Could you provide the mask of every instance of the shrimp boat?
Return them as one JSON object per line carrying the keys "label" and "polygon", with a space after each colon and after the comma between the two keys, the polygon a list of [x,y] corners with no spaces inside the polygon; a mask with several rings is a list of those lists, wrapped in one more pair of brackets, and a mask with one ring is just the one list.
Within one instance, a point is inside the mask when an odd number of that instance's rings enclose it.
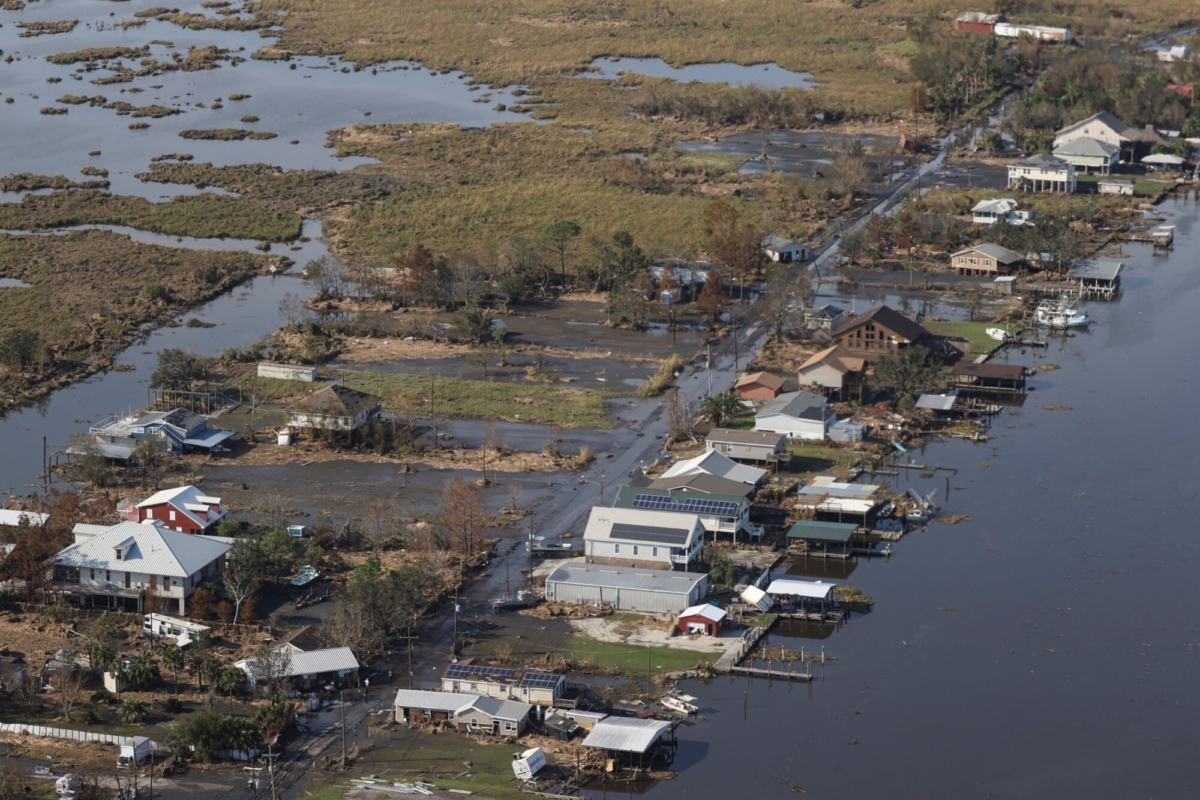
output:
{"label": "shrimp boat", "polygon": [[1060,301],[1051,301],[1039,305],[1034,313],[1038,325],[1054,329],[1064,329],[1089,326],[1093,320],[1085,313],[1076,311],[1074,305]]}
{"label": "shrimp boat", "polygon": [[671,690],[659,700],[660,704],[667,709],[686,716],[692,716],[698,714],[698,707],[696,704],[698,698],[675,690]]}

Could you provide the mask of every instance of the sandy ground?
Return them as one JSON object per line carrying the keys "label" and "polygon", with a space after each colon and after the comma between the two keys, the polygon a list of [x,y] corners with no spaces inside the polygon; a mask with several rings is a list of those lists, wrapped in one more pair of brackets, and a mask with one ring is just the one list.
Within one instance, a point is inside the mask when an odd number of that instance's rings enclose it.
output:
{"label": "sandy ground", "polygon": [[0,650],[23,653],[27,661],[34,662],[40,665],[41,661],[37,656],[41,654],[52,653],[67,643],[65,627],[35,614],[8,614],[0,618]]}
{"label": "sandy ground", "polygon": [[[257,443],[236,454],[235,462],[239,466],[256,466],[305,465],[316,463],[352,461],[362,463],[395,464],[400,469],[406,467],[445,469],[483,470],[485,466],[489,474],[497,470],[502,473],[525,472],[552,472],[569,468],[569,458],[545,458],[541,453],[523,452],[498,454],[490,450],[486,458],[480,450],[466,450],[446,448],[436,450],[430,449],[411,456],[385,456],[372,453],[330,448],[302,441],[288,448],[268,443]],[[194,470],[199,471],[212,466],[211,457],[198,455],[187,458],[197,461]]]}
{"label": "sandy ground", "polygon": [[747,371],[768,371],[787,378],[793,378],[801,365],[822,348],[814,342],[801,344],[789,342],[769,342],[763,346],[754,359],[747,367]]}
{"label": "sandy ground", "polygon": [[634,627],[630,630],[631,624],[626,620],[607,618],[588,618],[571,621],[572,628],[588,637],[601,641],[638,645],[663,646],[672,648],[708,652],[722,651],[742,640],[738,636],[726,633],[719,637],[672,635],[670,630],[653,629],[644,627]]}

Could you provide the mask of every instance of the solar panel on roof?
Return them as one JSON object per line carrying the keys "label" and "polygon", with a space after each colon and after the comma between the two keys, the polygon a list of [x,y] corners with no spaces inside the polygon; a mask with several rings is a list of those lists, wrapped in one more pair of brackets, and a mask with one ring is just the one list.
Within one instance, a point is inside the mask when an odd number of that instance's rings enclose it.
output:
{"label": "solar panel on roof", "polygon": [[738,504],[730,501],[716,500],[700,498],[677,500],[669,495],[643,493],[635,496],[633,503],[634,508],[650,509],[684,513],[701,514],[708,516],[716,516],[733,517],[737,515]]}
{"label": "solar panel on roof", "polygon": [[675,529],[625,523],[613,523],[610,536],[631,540],[665,544],[674,544],[683,545],[686,541],[691,531],[680,529]]}
{"label": "solar panel on roof", "polygon": [[503,667],[494,667],[482,665],[476,665],[454,664],[447,669],[446,677],[452,679],[459,679],[473,677],[488,677],[509,678],[515,676],[516,670],[511,668]]}
{"label": "solar panel on roof", "polygon": [[543,673],[527,673],[522,680],[520,685],[533,688],[552,688],[559,682],[559,676],[555,674]]}

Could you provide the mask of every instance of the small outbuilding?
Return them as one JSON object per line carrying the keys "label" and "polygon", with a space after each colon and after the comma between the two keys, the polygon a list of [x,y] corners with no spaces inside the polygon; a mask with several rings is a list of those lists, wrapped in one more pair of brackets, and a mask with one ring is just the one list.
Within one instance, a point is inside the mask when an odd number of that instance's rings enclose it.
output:
{"label": "small outbuilding", "polygon": [[784,378],[765,372],[755,372],[743,376],[736,381],[734,387],[739,399],[747,401],[764,401],[771,400],[777,397],[785,384]]}
{"label": "small outbuilding", "polygon": [[788,263],[806,261],[809,256],[809,249],[806,244],[800,243],[774,235],[768,234],[763,237],[761,241],[762,249],[772,261],[780,263]]}
{"label": "small outbuilding", "polygon": [[310,383],[315,381],[317,376],[317,367],[266,362],[258,363],[257,376],[261,378],[268,378],[297,381]]}
{"label": "small outbuilding", "polygon": [[1107,177],[1099,180],[1097,184],[1099,194],[1111,194],[1127,196],[1134,196],[1135,183],[1132,179],[1117,177]]}
{"label": "small outbuilding", "polygon": [[1067,279],[1077,283],[1083,296],[1101,299],[1112,299],[1120,289],[1120,274],[1123,268],[1123,262],[1112,259],[1096,259],[1076,262],[1067,272]]}
{"label": "small outbuilding", "polygon": [[687,634],[698,634],[710,636],[718,636],[723,629],[728,614],[725,610],[710,604],[702,604],[685,609],[680,615],[677,625],[679,632]]}

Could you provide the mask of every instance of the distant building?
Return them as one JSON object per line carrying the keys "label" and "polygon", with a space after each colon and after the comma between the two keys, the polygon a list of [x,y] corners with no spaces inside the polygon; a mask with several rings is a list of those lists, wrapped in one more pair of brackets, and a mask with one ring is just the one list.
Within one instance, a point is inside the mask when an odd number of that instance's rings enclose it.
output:
{"label": "distant building", "polygon": [[1103,111],[1060,129],[1056,134],[1053,145],[1056,149],[1079,138],[1092,138],[1117,147],[1121,150],[1121,160],[1131,162],[1148,152],[1155,143],[1166,144],[1165,140],[1150,126],[1140,129],[1129,126],[1110,112]]}
{"label": "distant building", "polygon": [[811,330],[831,330],[841,322],[845,315],[845,310],[833,304],[825,304],[818,307],[803,309],[803,315],[804,325]]}
{"label": "distant building", "polygon": [[868,354],[868,359],[872,355],[884,352],[890,352],[916,344],[924,344],[931,335],[919,324],[886,305],[882,305],[863,314],[846,319],[832,331],[831,336],[835,343],[856,354]]}
{"label": "distant building", "polygon": [[584,552],[588,563],[607,564],[665,570],[686,569],[699,555],[703,548],[705,529],[697,515],[637,508],[616,508],[594,507],[591,512],[584,534]]}
{"label": "distant building", "polygon": [[988,362],[980,363],[959,361],[952,366],[956,386],[960,395],[971,393],[1024,393],[1026,383],[1025,368],[1021,366]]}
{"label": "distant building", "polygon": [[1027,38],[1050,43],[1069,43],[1072,39],[1071,30],[1065,28],[1031,25],[1020,25],[1003,22],[997,22],[993,27],[993,32],[996,37],[1014,39]]}
{"label": "distant building", "polygon": [[317,375],[317,368],[313,367],[267,362],[258,363],[257,372],[258,377],[314,383]]}
{"label": "distant building", "polygon": [[746,497],[751,497],[755,491],[754,485],[701,472],[669,477],[662,477],[650,483],[650,488],[669,490],[677,490],[695,494],[708,495],[724,495]]}
{"label": "distant building", "polygon": [[762,401],[774,399],[781,391],[785,383],[784,378],[765,372],[755,372],[743,376],[735,382],[734,388],[739,400],[754,401]]}
{"label": "distant building", "polygon": [[44,525],[49,518],[49,514],[25,511],[21,510],[0,509],[0,528],[7,527],[18,527],[24,524],[29,526],[36,527]]}
{"label": "distant building", "polygon": [[799,391],[782,395],[778,398],[765,404],[755,417],[755,430],[786,434],[790,438],[814,440],[824,440],[828,435],[830,426],[837,421],[837,416],[824,396],[805,391]]}
{"label": "distant building", "polygon": [[[222,451],[229,439],[235,436],[233,432],[207,427],[207,417],[184,408],[178,408],[167,412],[145,412],[122,417],[113,415],[91,426],[89,430],[101,454],[110,459],[127,461],[132,457],[139,442],[145,439],[154,441],[160,450],[181,454],[197,450]],[[73,448],[67,452],[76,453]]]}
{"label": "distant building", "polygon": [[774,235],[767,234],[761,240],[762,249],[773,262],[788,263],[806,261],[809,256],[809,249],[807,245],[799,243]]}
{"label": "distant building", "polygon": [[1156,55],[1159,61],[1169,63],[1186,60],[1191,55],[1192,49],[1190,45],[1184,44],[1180,44],[1158,49]]}
{"label": "distant building", "polygon": [[378,397],[340,385],[331,385],[311,393],[295,403],[290,409],[291,425],[297,428],[353,432],[377,415],[382,401]]}
{"label": "distant building", "polygon": [[1016,162],[1008,166],[1008,188],[1022,191],[1075,193],[1077,186],[1074,166],[1066,161],[1053,155],[1039,154]]}
{"label": "distant building", "polygon": [[1112,194],[1128,196],[1134,196],[1135,183],[1132,179],[1113,177],[1109,177],[1098,180],[1098,193],[1103,194]]}
{"label": "distant building", "polygon": [[[335,685],[358,685],[360,664],[349,647],[340,647],[298,652],[281,645],[277,650],[287,652],[286,668],[281,677],[287,678],[303,689],[309,689],[331,683]],[[233,663],[234,667],[246,673],[248,683],[253,686],[262,676],[255,657],[248,657]]]}
{"label": "distant building", "polygon": [[[675,478],[681,476],[694,475],[702,473],[742,483],[754,487],[763,482],[768,475],[767,471],[738,463],[721,453],[713,451],[709,451],[696,457],[676,462],[662,474],[661,479]],[[734,492],[723,492],[729,494]]]}
{"label": "distant building", "polygon": [[835,345],[813,355],[798,369],[798,381],[801,387],[814,387],[843,399],[862,388],[866,372],[866,360],[840,345]]}
{"label": "distant building", "polygon": [[956,29],[961,32],[992,35],[995,24],[1004,20],[1003,14],[994,14],[982,12],[964,12],[957,17],[955,21]]}
{"label": "distant building", "polygon": [[1088,137],[1080,137],[1064,143],[1054,149],[1053,156],[1060,159],[1089,174],[1094,171],[1106,176],[1120,160],[1120,146]]}
{"label": "distant building", "polygon": [[950,258],[951,267],[960,275],[991,276],[1010,273],[1025,260],[1021,254],[993,243],[983,243],[952,254]]}
{"label": "distant building", "polygon": [[1122,261],[1111,259],[1095,259],[1076,262],[1068,271],[1066,280],[1078,283],[1081,296],[1103,299],[1111,299],[1120,289],[1120,275],[1124,266]]}

